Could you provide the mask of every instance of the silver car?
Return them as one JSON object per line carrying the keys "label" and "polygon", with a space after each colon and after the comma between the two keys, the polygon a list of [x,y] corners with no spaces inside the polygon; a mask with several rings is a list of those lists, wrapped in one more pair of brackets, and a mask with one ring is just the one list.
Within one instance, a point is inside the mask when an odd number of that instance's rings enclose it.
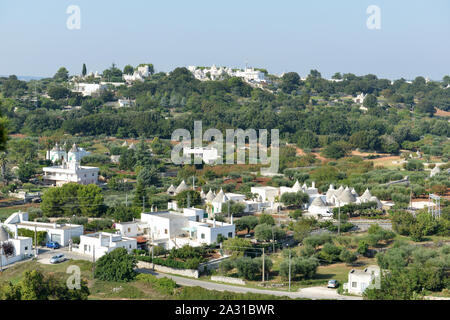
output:
{"label": "silver car", "polygon": [[62,254],[58,254],[60,255],[56,255],[51,258],[50,261],[51,264],[54,264],[63,262],[67,260],[66,257]]}

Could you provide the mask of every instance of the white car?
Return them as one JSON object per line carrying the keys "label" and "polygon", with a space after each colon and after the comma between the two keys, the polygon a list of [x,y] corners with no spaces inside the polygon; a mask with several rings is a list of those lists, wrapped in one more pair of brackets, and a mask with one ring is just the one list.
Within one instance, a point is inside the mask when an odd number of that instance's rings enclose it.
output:
{"label": "white car", "polygon": [[66,257],[62,254],[58,254],[60,255],[56,255],[51,258],[50,261],[51,264],[54,264],[63,262],[67,260]]}

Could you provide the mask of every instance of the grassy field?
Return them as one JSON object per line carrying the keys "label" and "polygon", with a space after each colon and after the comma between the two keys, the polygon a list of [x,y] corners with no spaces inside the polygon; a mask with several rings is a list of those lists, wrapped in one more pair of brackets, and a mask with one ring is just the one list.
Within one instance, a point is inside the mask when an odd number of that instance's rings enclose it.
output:
{"label": "grassy field", "polygon": [[92,263],[87,261],[75,260],[71,260],[55,265],[42,264],[35,261],[29,261],[15,264],[0,274],[0,283],[9,281],[13,283],[19,282],[23,277],[25,271],[38,270],[47,275],[52,275],[61,281],[65,282],[70,275],[65,272],[70,265],[76,265],[80,267],[81,277],[87,281],[90,292],[89,300],[171,300],[175,299],[198,300],[249,300],[253,299],[258,300],[289,299],[284,297],[256,294],[253,293],[241,294],[229,292],[223,292],[212,290],[207,290],[200,287],[177,287],[172,294],[167,294],[167,290],[162,292],[151,284],[141,280],[137,280],[129,282],[110,282],[93,279],[92,272]]}
{"label": "grassy field", "polygon": [[24,205],[21,205],[4,207],[0,207],[0,221],[2,221],[11,215],[11,214],[16,212],[20,210],[23,211],[27,211],[30,207],[34,207],[39,208],[39,204],[28,204]]}

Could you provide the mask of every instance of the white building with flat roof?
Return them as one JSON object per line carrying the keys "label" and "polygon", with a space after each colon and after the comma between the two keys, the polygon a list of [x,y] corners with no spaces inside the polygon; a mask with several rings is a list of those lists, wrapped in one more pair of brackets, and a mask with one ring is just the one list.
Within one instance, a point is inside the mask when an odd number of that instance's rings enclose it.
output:
{"label": "white building with flat roof", "polygon": [[[0,263],[2,267],[13,263],[27,258],[33,256],[32,238],[28,237],[22,237],[17,235],[17,231],[12,238],[9,234],[6,229],[10,229],[6,226],[0,224]],[[3,250],[2,252],[1,246],[6,243],[10,243],[13,248],[13,252],[7,255]]]}
{"label": "white building with flat roof", "polygon": [[135,249],[137,249],[137,240],[133,238],[123,236],[120,234],[116,234],[104,232],[98,232],[96,233],[88,234],[80,236],[80,243],[77,249],[73,251],[93,257],[95,253],[95,260],[106,254],[118,248],[124,248],[130,253]]}
{"label": "white building with flat roof", "polygon": [[103,91],[107,89],[107,87],[105,84],[87,83],[74,83],[73,92],[77,92],[82,94],[84,96],[91,96],[94,94],[99,94]]}
{"label": "white building with flat roof", "polygon": [[137,237],[139,232],[138,223],[137,221],[131,221],[129,222],[117,222],[114,224],[114,228],[120,232],[120,234],[126,237]]}
{"label": "white building with flat roof", "polygon": [[218,150],[216,148],[212,147],[204,147],[196,148],[184,147],[183,150],[183,155],[186,157],[190,157],[194,154],[194,159],[197,158],[201,158],[205,164],[214,164],[221,158],[218,154]]}
{"label": "white building with flat roof", "polygon": [[203,209],[191,208],[184,208],[182,213],[171,211],[141,213],[141,224],[146,224],[145,233],[151,237],[155,243],[169,249],[176,247],[180,247],[184,245],[197,246],[204,244],[209,244],[216,243],[219,235],[225,238],[233,238],[235,235],[235,226],[232,221],[228,223],[207,219]]}
{"label": "white building with flat roof", "polygon": [[56,242],[62,246],[69,246],[69,240],[74,238],[79,237],[83,234],[84,230],[83,225],[70,224],[66,224],[48,223],[28,221],[28,213],[19,211],[19,212],[14,213],[5,220],[4,225],[8,227],[12,232],[17,232],[18,229],[24,229],[41,232],[42,231],[46,232],[47,236],[46,241],[51,241]]}
{"label": "white building with flat roof", "polygon": [[63,159],[62,164],[43,168],[44,175],[43,177],[44,181],[48,182],[56,186],[62,186],[63,184],[72,182],[85,185],[90,184],[97,184],[98,181],[99,167],[81,166],[80,163],[81,158],[86,155],[84,150],[80,151],[80,150],[75,143],[67,154],[67,160]]}

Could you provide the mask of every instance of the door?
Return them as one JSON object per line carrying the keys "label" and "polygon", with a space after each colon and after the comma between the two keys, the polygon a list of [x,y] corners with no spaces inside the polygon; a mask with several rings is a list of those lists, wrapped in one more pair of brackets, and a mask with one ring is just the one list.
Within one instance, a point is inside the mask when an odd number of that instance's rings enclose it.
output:
{"label": "door", "polygon": [[51,234],[51,241],[53,242],[57,242],[58,244],[63,245],[61,241],[61,235],[57,234]]}

